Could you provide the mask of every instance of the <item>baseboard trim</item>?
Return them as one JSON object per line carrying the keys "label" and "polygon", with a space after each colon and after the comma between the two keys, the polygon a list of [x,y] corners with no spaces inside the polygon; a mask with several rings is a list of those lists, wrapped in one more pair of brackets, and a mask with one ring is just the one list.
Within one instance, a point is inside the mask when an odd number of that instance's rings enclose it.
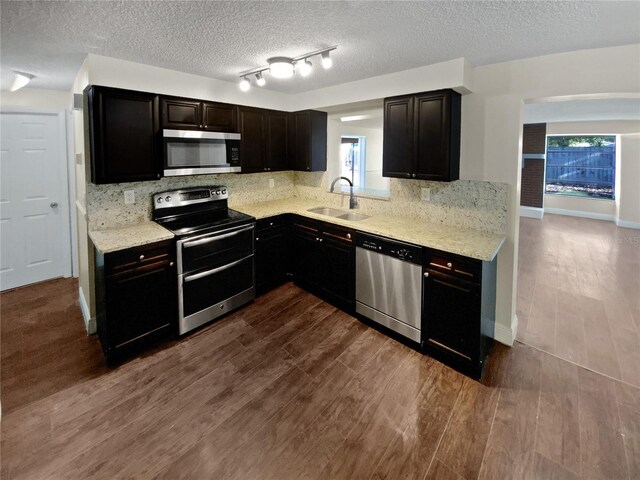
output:
{"label": "baseboard trim", "polygon": [[542,219],[544,215],[545,210],[543,208],[526,206],[520,206],[520,216],[523,217]]}
{"label": "baseboard trim", "polygon": [[516,337],[518,322],[518,317],[514,314],[511,324],[511,327],[507,327],[503,325],[496,323],[494,326],[494,340],[499,342],[508,346],[513,346]]}
{"label": "baseboard trim", "polygon": [[616,218],[615,222],[617,226],[625,228],[638,229],[640,229],[640,222],[635,222],[623,220]]}
{"label": "baseboard trim", "polygon": [[544,209],[545,213],[549,213],[554,214],[584,218],[616,222],[616,217],[613,215],[588,212],[554,208],[549,207]]}
{"label": "baseboard trim", "polygon": [[79,303],[80,307],[83,317],[85,325],[86,330],[88,334],[95,334],[97,329],[96,323],[95,319],[91,318],[90,311],[83,292],[82,287],[79,287]]}

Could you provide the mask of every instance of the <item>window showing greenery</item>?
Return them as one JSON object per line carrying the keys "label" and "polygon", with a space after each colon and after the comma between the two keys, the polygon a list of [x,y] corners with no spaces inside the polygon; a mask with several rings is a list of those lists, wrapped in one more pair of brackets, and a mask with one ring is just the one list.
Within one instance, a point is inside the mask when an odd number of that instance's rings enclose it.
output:
{"label": "window showing greenery", "polygon": [[549,194],[566,195],[589,198],[614,199],[615,193],[616,136],[547,136],[547,145],[545,187],[545,193]]}

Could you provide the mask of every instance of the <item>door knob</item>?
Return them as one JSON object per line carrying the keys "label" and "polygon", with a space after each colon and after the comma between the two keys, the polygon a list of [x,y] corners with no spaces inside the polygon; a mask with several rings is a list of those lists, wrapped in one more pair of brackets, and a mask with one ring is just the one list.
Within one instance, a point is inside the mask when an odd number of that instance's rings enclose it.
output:
{"label": "door knob", "polygon": [[50,202],[50,207],[52,208],[56,208],[58,207],[58,203],[56,202],[52,202],[51,204]]}

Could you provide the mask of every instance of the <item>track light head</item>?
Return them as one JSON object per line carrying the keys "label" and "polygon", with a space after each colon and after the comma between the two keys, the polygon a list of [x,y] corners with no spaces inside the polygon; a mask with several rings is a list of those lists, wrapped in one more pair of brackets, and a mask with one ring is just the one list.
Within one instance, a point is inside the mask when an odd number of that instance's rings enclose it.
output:
{"label": "track light head", "polygon": [[304,61],[299,62],[299,71],[301,75],[301,76],[306,77],[311,74],[312,68],[312,63],[307,59],[302,60]]}
{"label": "track light head", "polygon": [[256,84],[261,87],[263,87],[266,83],[266,81],[262,74],[262,72],[258,72],[255,76],[256,76]]}
{"label": "track light head", "polygon": [[332,60],[330,56],[330,52],[326,51],[321,54],[322,58],[322,65],[324,69],[328,69],[331,68],[332,64]]}
{"label": "track light head", "polygon": [[241,91],[245,92],[249,90],[251,85],[250,86],[250,81],[245,77],[242,78],[239,84],[239,87]]}

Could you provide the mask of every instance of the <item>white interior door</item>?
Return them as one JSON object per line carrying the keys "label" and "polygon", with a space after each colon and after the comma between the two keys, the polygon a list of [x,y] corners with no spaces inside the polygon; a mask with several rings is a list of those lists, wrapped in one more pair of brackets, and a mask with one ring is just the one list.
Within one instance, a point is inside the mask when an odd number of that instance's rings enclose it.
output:
{"label": "white interior door", "polygon": [[70,246],[68,193],[66,171],[66,150],[63,114],[7,113],[2,112],[0,118],[0,291],[61,276],[68,276],[70,272]]}

